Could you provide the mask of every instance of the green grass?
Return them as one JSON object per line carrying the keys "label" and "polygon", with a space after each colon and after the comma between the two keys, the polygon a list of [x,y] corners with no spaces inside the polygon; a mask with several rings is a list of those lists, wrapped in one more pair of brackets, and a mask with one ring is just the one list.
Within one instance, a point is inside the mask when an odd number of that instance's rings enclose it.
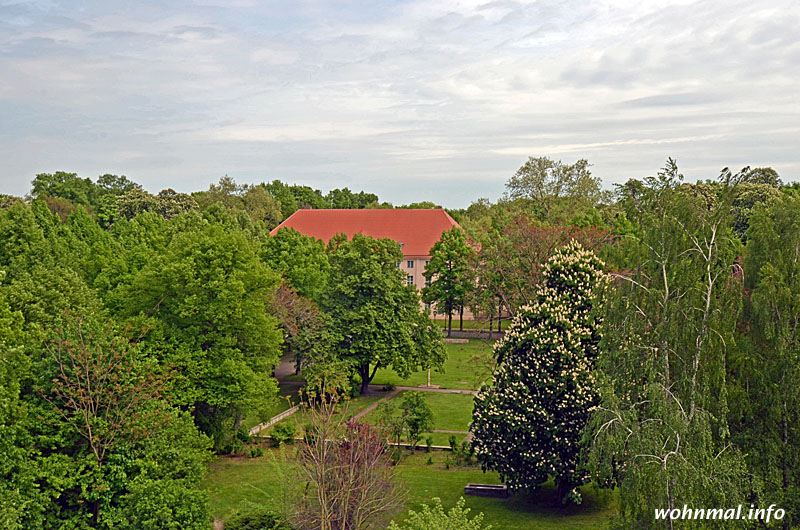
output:
{"label": "green grass", "polygon": [[[344,405],[340,405],[340,409],[345,406],[347,413],[347,417],[351,417],[357,414],[365,408],[377,402],[385,396],[367,396],[350,399],[348,399]],[[309,412],[305,407],[301,407],[296,413],[284,419],[280,423],[289,422],[295,424],[299,433],[309,421]],[[269,435],[274,426],[260,433],[262,435]]]}
{"label": "green grass", "polygon": [[[472,418],[473,402],[473,395],[426,392],[424,394],[426,400],[434,412],[434,429],[460,431],[468,431],[470,422]],[[449,433],[433,433],[427,432],[422,434],[422,440],[420,444],[424,446],[426,436],[433,436],[433,445],[449,445]],[[374,410],[365,416],[365,420],[370,423],[377,422],[377,411]],[[404,391],[393,398],[399,406]],[[455,434],[458,444],[464,439],[465,434]]]}
{"label": "green grass", "polygon": [[[443,373],[431,370],[431,384],[438,385],[442,388],[465,389],[476,389],[480,386],[480,382],[492,375],[486,365],[486,360],[491,359],[491,353],[494,342],[481,339],[470,339],[467,344],[445,343],[447,359],[443,367]],[[423,386],[427,384],[427,371],[422,371],[411,374],[407,379],[400,378],[394,371],[387,369],[379,369],[371,384],[382,385],[391,383],[397,386]]]}
{"label": "green grass", "polygon": [[[474,514],[485,512],[484,522],[493,525],[496,530],[518,529],[523,530],[552,530],[581,529],[587,530],[604,528],[616,509],[615,495],[589,486],[582,488],[583,502],[580,506],[561,507],[554,502],[554,487],[549,483],[532,496],[519,495],[509,499],[497,499],[466,497],[466,504]],[[226,519],[245,501],[255,502],[279,511],[286,508],[287,486],[301,487],[292,476],[292,464],[287,460],[295,449],[291,446],[279,449],[269,449],[264,457],[255,459],[235,458],[218,458],[210,465],[204,484],[210,495],[212,513],[215,518]],[[484,473],[476,466],[446,469],[445,462],[449,452],[423,452],[406,456],[398,467],[398,474],[408,491],[406,509],[419,509],[422,503],[430,503],[431,497],[440,497],[446,508],[454,505],[463,494],[464,486],[470,482],[498,484],[500,480],[495,472]],[[396,516],[397,521],[405,517],[405,511]],[[425,464],[429,457],[434,461],[431,465]]]}
{"label": "green grass", "polygon": [[[467,431],[472,415],[474,397],[472,395],[423,392],[425,399],[434,412],[434,429]],[[377,409],[364,416],[368,423],[372,423],[377,420]],[[406,391],[397,394],[392,400],[399,406]]]}

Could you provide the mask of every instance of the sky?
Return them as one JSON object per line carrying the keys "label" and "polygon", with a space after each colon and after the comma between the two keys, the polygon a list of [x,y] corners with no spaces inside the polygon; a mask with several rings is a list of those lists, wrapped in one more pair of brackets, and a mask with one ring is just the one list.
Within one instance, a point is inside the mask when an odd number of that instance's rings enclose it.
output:
{"label": "sky", "polygon": [[773,166],[785,181],[800,179],[800,2],[793,1],[524,1],[488,0],[330,1],[172,0],[121,2],[110,0],[0,2],[0,193],[25,195],[35,174],[63,170],[94,178],[105,173],[124,174],[153,193],[168,187],[185,192],[205,189],[225,174],[244,184],[278,179],[324,190],[345,187],[372,192],[397,205],[426,199],[450,207],[464,207],[479,197],[499,198],[509,177],[532,155],[571,162],[585,157],[606,186],[656,173],[671,155],[689,180],[714,178],[722,167]]}

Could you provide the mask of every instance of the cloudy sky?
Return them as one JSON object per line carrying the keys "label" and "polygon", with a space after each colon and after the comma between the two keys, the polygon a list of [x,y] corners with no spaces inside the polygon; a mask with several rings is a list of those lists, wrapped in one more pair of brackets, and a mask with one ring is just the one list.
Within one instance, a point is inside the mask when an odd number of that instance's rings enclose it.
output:
{"label": "cloudy sky", "polygon": [[325,1],[166,0],[154,1],[0,1],[0,193],[25,194],[35,173],[68,170],[93,178],[105,172],[125,174],[155,192],[167,186],[183,192],[201,189],[226,174],[243,183],[277,178],[326,190],[343,186],[371,191],[396,204],[427,199],[458,208],[481,196],[497,199],[507,178],[530,156],[545,156],[566,161],[587,158],[606,185],[653,173],[672,155],[689,179],[714,177],[722,167],[773,166],[786,181],[800,178],[800,2],[792,1],[511,1],[499,0]]}

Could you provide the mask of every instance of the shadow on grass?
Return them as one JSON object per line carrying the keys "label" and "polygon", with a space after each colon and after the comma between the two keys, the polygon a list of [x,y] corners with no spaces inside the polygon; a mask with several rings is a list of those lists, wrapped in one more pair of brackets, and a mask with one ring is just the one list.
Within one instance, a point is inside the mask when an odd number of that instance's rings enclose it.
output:
{"label": "shadow on grass", "polygon": [[553,483],[550,481],[531,492],[521,492],[514,495],[510,498],[502,501],[507,510],[532,515],[570,517],[580,515],[590,515],[607,510],[611,507],[616,505],[616,493],[612,490],[604,490],[593,484],[583,486],[580,490],[582,499],[581,504],[568,503],[563,505],[557,498],[557,490]]}

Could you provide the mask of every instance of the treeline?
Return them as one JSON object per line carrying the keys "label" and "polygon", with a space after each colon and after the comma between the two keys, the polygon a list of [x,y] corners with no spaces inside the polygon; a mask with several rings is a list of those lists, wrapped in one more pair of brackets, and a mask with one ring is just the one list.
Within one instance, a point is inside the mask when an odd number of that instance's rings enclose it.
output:
{"label": "treeline", "polygon": [[278,183],[241,187],[226,178],[206,191],[189,195],[166,190],[153,196],[126,178],[106,175],[94,182],[69,174],[37,175],[28,200],[4,196],[0,212],[0,477],[0,528],[209,528],[208,498],[199,485],[212,454],[236,453],[249,437],[244,424],[268,420],[278,395],[273,371],[282,352],[292,353],[308,375],[325,374],[325,388],[356,394],[365,389],[378,366],[404,374],[443,363],[442,342],[414,288],[406,285],[396,263],[403,258],[397,242],[358,236],[351,241],[335,237],[328,246],[289,229],[269,238],[269,228],[298,205],[341,206],[374,202],[375,196],[338,189],[325,196],[309,188]]}
{"label": "treeline", "polygon": [[[780,509],[779,527],[789,530],[800,524],[800,428],[800,325],[800,198],[797,185],[784,185],[772,169],[723,170],[717,179],[686,184],[673,159],[655,176],[618,185],[612,201],[584,202],[586,194],[555,196],[560,169],[540,171],[542,160],[530,160],[534,175],[512,178],[506,202],[486,207],[487,216],[472,227],[474,234],[493,233],[497,239],[477,239],[485,261],[496,252],[504,258],[495,265],[475,268],[479,288],[497,281],[496,300],[516,315],[504,339],[495,348],[495,375],[477,396],[472,428],[476,453],[484,468],[497,470],[512,490],[530,490],[553,478],[563,502],[580,501],[579,486],[588,482],[619,490],[620,508],[615,528],[662,528],[666,522],[654,520],[654,509],[720,508],[729,515],[722,521],[674,521],[683,528],[759,528],[767,521],[737,520],[728,509],[737,506]],[[551,205],[525,212],[518,202],[540,197],[544,189]],[[601,236],[591,238],[577,230],[588,221]],[[572,241],[569,245],[552,245],[561,238]],[[534,262],[513,266],[530,255]],[[532,184],[520,197],[523,182]],[[524,281],[512,273],[529,274]]]}
{"label": "treeline", "polygon": [[[0,197],[0,432],[0,525],[9,528],[208,528],[208,500],[198,484],[211,454],[235,452],[247,438],[246,418],[266,419],[278,387],[272,373],[281,353],[290,353],[314,391],[363,392],[379,367],[404,375],[444,363],[442,342],[416,292],[395,265],[403,258],[398,243],[361,236],[332,239],[328,245],[287,229],[270,238],[269,230],[299,207],[378,207],[377,196],[337,189],[325,195],[308,187],[279,183],[240,186],[228,178],[192,195],[165,190],[153,196],[125,177],[104,175],[95,182],[66,173],[37,175],[28,198]],[[432,256],[424,298],[452,314],[465,306],[486,317],[516,315],[509,337],[526,337],[521,346],[499,347],[489,367],[528,366],[526,359],[555,359],[552,378],[563,377],[558,350],[531,340],[524,327],[572,337],[564,324],[571,313],[592,330],[590,340],[570,342],[571,361],[592,383],[581,387],[580,407],[561,417],[549,408],[568,393],[529,404],[530,394],[504,391],[492,422],[513,421],[538,409],[569,425],[563,433],[483,425],[482,433],[510,433],[523,450],[502,455],[504,478],[516,486],[532,487],[549,478],[557,479],[563,498],[577,500],[576,488],[587,480],[620,488],[620,528],[653,528],[653,508],[775,503],[787,510],[786,529],[798,523],[800,444],[800,344],[797,337],[800,314],[800,186],[783,184],[773,169],[746,169],[703,182],[686,183],[672,159],[660,173],[604,192],[584,159],[572,164],[532,157],[508,182],[501,201],[478,200],[465,209],[450,211],[464,229],[444,234]],[[576,242],[601,258],[612,281],[603,295],[603,318],[588,324],[587,313],[572,276],[552,272],[581,264],[562,249]],[[520,389],[517,379],[545,372],[507,369],[494,385]],[[540,378],[522,381],[531,388],[574,388]],[[490,452],[480,452],[485,467],[499,469]],[[571,307],[565,312],[546,301],[552,296]],[[552,455],[569,477],[561,482]]]}

